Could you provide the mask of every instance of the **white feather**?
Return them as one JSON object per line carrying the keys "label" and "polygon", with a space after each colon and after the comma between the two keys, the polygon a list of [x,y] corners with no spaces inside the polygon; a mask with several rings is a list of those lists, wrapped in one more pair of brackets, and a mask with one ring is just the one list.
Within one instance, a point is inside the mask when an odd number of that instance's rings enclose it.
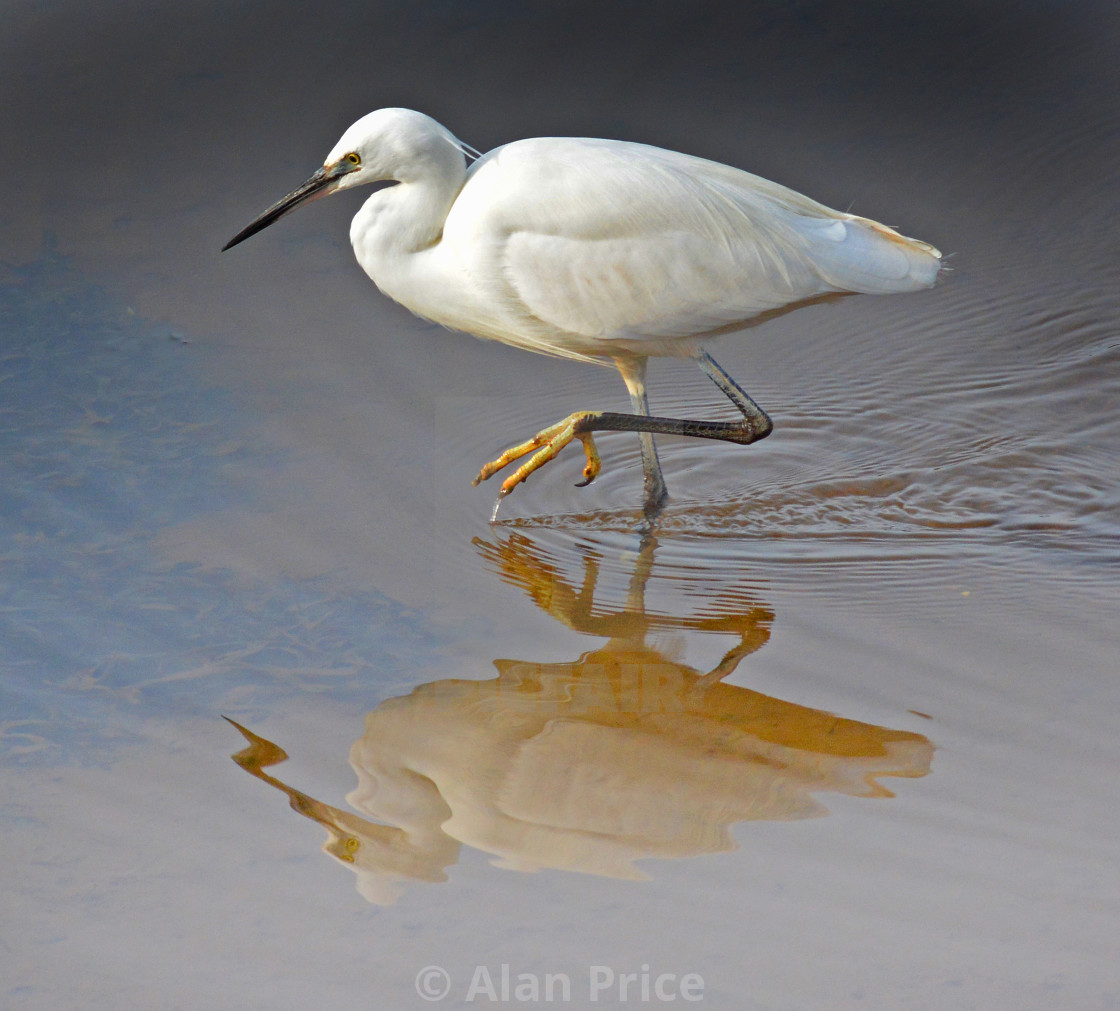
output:
{"label": "white feather", "polygon": [[405,110],[381,110],[354,124],[327,160],[328,165],[351,149],[362,153],[362,169],[343,178],[343,187],[390,177],[400,184],[374,193],[355,217],[350,235],[360,264],[383,291],[418,314],[452,328],[537,351],[571,357],[689,353],[704,335],[747,324],[763,314],[832,292],[884,294],[930,287],[941,267],[938,250],[868,219],[830,209],[785,187],[726,165],[645,145],[616,141],[572,138],[538,138],[512,143],[483,155],[467,171],[461,142],[429,117]]}

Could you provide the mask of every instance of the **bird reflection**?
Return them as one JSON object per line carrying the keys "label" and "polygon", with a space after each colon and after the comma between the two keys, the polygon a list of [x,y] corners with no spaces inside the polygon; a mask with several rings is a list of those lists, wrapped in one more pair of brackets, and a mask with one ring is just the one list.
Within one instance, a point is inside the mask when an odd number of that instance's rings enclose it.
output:
{"label": "bird reflection", "polygon": [[[233,757],[244,769],[288,795],[293,809],[325,826],[329,836],[324,850],[357,872],[362,895],[380,904],[393,902],[408,881],[443,881],[462,843],[493,855],[498,867],[527,871],[551,868],[619,878],[644,878],[635,861],[645,858],[680,858],[734,849],[730,826],[741,821],[802,819],[827,813],[815,795],[832,792],[862,797],[891,797],[880,777],[918,777],[928,773],[933,746],[919,734],[873,726],[774,698],[724,681],[744,658],[767,644],[774,615],[752,590],[732,589],[691,615],[651,614],[644,600],[654,572],[655,538],[647,534],[633,561],[625,596],[614,608],[595,603],[602,556],[585,547],[579,584],[566,578],[561,561],[519,532],[502,540],[474,542],[486,565],[559,621],[578,632],[608,640],[570,663],[496,659],[497,677],[486,680],[441,679],[384,702],[367,715],[364,735],[351,748],[350,759],[360,784],[346,799],[360,815],[322,803],[286,785],[264,770],[288,757],[279,747],[235,723],[250,745]],[[724,633],[734,643],[712,671],[695,670],[648,642],[665,633]]]}

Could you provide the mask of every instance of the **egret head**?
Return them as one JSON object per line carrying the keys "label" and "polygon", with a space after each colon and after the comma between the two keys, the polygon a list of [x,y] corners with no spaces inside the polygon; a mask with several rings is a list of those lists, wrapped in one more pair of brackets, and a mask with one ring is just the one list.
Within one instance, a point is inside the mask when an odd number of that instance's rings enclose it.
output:
{"label": "egret head", "polygon": [[300,205],[342,189],[388,180],[409,182],[426,175],[462,172],[467,148],[439,123],[427,116],[411,110],[390,108],[378,110],[363,117],[348,128],[327,157],[322,167],[301,185],[266,210],[222,247],[224,252],[260,231]]}
{"label": "egret head", "polygon": [[437,170],[456,165],[461,166],[466,148],[447,129],[430,117],[408,109],[385,108],[364,116],[347,129],[325,160],[323,169],[328,170],[333,166],[342,166],[347,170],[339,177],[336,189],[340,189],[385,180],[408,182]]}

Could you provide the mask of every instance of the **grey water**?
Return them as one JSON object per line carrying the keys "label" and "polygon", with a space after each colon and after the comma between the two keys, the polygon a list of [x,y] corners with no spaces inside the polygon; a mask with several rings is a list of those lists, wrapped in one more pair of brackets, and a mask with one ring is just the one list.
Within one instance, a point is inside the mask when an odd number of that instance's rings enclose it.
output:
{"label": "grey water", "polygon": [[[423,1006],[693,1003],[716,1009],[1117,1007],[1120,928],[1117,611],[1120,595],[1119,24],[1109,4],[522,4],[478,3],[99,5],[14,3],[0,13],[0,181],[0,894],[0,1003],[11,1008]],[[351,120],[389,104],[425,110],[479,150],[534,134],[606,136],[657,144],[734,164],[938,245],[952,268],[931,292],[808,307],[717,343],[713,353],[775,419],[775,434],[751,448],[664,438],[659,446],[672,498],[655,530],[642,529],[637,440],[603,436],[603,476],[580,489],[581,454],[572,448],[510,496],[490,526],[494,488],[469,481],[494,453],[578,408],[627,409],[626,391],[612,371],[528,354],[436,328],[383,299],[352,260],[346,228],[362,197],[345,194],[303,209],[230,253],[217,251],[248,220],[311,173]],[[723,411],[718,393],[685,362],[651,366],[655,411],[699,418]]]}

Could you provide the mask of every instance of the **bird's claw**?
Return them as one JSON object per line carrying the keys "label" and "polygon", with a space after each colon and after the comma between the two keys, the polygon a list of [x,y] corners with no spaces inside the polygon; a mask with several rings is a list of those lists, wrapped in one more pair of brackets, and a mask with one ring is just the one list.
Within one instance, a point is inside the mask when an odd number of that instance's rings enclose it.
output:
{"label": "bird's claw", "polygon": [[585,487],[591,484],[598,476],[602,468],[601,459],[590,432],[577,432],[576,437],[580,439],[586,456],[586,462],[583,472],[584,480],[576,483],[575,487]]}
{"label": "bird's claw", "polygon": [[528,441],[509,448],[494,460],[484,465],[472,483],[475,487],[516,460],[531,454],[530,458],[503,481],[493,515],[495,518],[502,499],[533,473],[552,459],[576,437],[581,441],[586,459],[583,475],[584,479],[575,486],[582,487],[589,485],[601,473],[602,463],[591,432],[583,429],[587,422],[596,416],[595,412],[577,412],[559,422],[540,431]]}

